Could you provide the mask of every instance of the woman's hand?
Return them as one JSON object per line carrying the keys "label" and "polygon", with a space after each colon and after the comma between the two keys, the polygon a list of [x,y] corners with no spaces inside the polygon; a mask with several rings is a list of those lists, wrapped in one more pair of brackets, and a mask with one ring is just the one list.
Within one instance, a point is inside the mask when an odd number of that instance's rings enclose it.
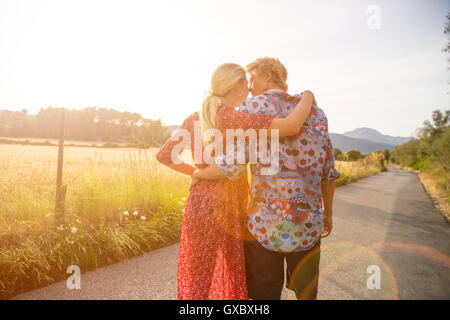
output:
{"label": "woman's hand", "polygon": [[302,94],[305,93],[310,94],[312,97],[312,104],[317,106],[317,104],[314,94],[309,90],[305,90],[307,91],[302,92]]}

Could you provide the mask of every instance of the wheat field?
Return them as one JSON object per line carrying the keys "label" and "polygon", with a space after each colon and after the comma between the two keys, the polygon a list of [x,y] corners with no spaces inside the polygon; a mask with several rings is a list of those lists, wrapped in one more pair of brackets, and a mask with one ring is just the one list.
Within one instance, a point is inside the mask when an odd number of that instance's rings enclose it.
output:
{"label": "wheat field", "polygon": [[0,145],[0,298],[5,298],[27,289],[54,281],[64,276],[67,265],[78,264],[83,272],[110,263],[123,260],[164,245],[175,242],[179,239],[184,206],[188,191],[189,177],[183,175],[166,168],[154,160],[156,149],[106,149],[75,147],[66,147],[64,153],[63,183],[68,185],[65,206],[65,219],[63,223],[55,219],[56,169],[58,148],[43,146]]}

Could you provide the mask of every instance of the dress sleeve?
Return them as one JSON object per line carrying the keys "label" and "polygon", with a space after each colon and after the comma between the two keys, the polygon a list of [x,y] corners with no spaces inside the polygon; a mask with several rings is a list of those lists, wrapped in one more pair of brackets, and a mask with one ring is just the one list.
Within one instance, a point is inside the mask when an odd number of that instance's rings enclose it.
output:
{"label": "dress sleeve", "polygon": [[[172,152],[175,146],[176,146],[180,143],[184,143],[185,147],[179,149],[178,156],[187,146],[187,142],[183,141],[184,137],[180,135],[177,140],[176,138],[172,139],[172,135],[164,144],[159,150],[156,154],[156,159],[163,164],[167,166],[171,166],[175,170],[188,175],[192,175],[195,171],[195,167],[181,160],[181,163],[175,164],[172,160]],[[182,124],[177,130],[187,130],[191,133],[193,126],[193,115],[189,116],[191,117],[186,118]],[[189,145],[190,148],[190,142]]]}
{"label": "dress sleeve", "polygon": [[321,183],[324,184],[332,182],[336,180],[340,177],[340,172],[334,167],[335,163],[335,160],[334,153],[331,141],[329,137],[328,138],[326,156],[323,168],[323,173]]}
{"label": "dress sleeve", "polygon": [[217,119],[218,119],[218,127],[226,129],[243,129],[244,131],[248,129],[253,129],[257,130],[262,129],[268,129],[271,123],[275,116],[269,116],[257,114],[249,113],[245,111],[237,111],[232,109],[228,107],[222,107],[219,111]]}

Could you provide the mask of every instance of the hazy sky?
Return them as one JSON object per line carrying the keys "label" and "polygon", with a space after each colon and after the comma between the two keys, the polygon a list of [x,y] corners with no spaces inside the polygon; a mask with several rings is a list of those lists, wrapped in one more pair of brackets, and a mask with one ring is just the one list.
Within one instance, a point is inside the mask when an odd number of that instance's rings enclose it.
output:
{"label": "hazy sky", "polygon": [[289,92],[296,93],[309,88],[315,93],[319,104],[328,115],[330,132],[340,133],[359,127],[371,127],[385,134],[408,136],[436,109],[450,109],[450,72],[446,54],[441,51],[447,40],[443,33],[450,2],[445,0],[365,1],[234,0],[220,1],[134,1],[0,0],[0,109],[20,110],[26,108],[31,114],[48,106],[74,108],[97,106],[137,112],[148,118],[161,118],[165,124],[180,124],[185,117],[200,108],[214,68],[222,62],[235,62],[244,66],[259,56],[278,57],[288,69]]}

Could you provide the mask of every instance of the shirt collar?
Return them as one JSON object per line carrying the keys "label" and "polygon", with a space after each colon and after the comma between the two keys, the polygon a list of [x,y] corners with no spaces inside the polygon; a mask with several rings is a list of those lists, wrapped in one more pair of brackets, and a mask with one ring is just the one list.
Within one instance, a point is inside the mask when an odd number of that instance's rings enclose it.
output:
{"label": "shirt collar", "polygon": [[279,93],[286,93],[286,91],[279,89],[270,89],[266,91],[262,94]]}

